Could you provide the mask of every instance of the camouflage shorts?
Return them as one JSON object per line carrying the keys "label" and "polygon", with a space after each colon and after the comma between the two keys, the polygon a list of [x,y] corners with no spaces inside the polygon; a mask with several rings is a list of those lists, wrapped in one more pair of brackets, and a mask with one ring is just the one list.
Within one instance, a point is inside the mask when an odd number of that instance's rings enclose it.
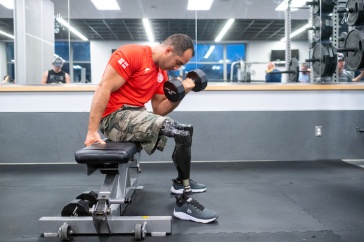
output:
{"label": "camouflage shorts", "polygon": [[141,145],[148,155],[151,155],[156,149],[163,151],[167,141],[167,137],[158,135],[163,121],[167,119],[172,120],[169,118],[154,114],[147,111],[145,107],[136,107],[124,105],[123,107],[102,119],[99,127],[101,132],[105,135],[105,137],[113,141],[128,141],[141,143]]}

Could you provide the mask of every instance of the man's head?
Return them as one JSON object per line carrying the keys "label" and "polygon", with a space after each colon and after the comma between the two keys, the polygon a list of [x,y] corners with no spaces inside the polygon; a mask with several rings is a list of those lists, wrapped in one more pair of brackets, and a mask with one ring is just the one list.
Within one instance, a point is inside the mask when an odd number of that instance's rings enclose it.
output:
{"label": "man's head", "polygon": [[186,64],[195,54],[194,48],[192,40],[189,36],[182,34],[175,34],[168,37],[165,41],[161,43],[160,47],[163,52],[159,58],[158,57],[157,63],[161,69],[168,70],[178,70],[181,66]]}
{"label": "man's head", "polygon": [[54,68],[54,70],[60,70],[62,68],[63,64],[63,60],[60,58],[59,57],[55,58],[55,59],[52,64],[53,64]]}
{"label": "man's head", "polygon": [[267,70],[265,71],[269,72],[271,71],[275,68],[275,64],[273,62],[269,62],[267,65]]}
{"label": "man's head", "polygon": [[339,69],[343,69],[345,64],[345,59],[344,54],[340,53],[337,53],[337,62],[338,60],[337,64],[337,68]]}
{"label": "man's head", "polygon": [[301,70],[303,74],[307,74],[308,70],[308,64],[306,63],[302,63],[301,66]]}

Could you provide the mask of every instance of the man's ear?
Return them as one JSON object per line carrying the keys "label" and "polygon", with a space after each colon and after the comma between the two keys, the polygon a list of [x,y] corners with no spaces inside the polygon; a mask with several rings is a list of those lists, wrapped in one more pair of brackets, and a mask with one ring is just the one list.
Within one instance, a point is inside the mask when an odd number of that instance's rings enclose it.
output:
{"label": "man's ear", "polygon": [[173,47],[169,46],[165,49],[165,53],[167,54],[171,52],[173,52]]}

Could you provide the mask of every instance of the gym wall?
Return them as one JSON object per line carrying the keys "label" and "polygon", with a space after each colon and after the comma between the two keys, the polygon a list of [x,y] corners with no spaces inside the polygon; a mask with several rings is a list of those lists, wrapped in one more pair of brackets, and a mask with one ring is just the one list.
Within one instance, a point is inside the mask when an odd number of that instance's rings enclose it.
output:
{"label": "gym wall", "polygon": [[[364,103],[364,97],[361,90],[332,90],[328,91],[206,91],[198,93],[190,93],[176,110],[168,116],[180,122],[193,124],[195,128],[192,149],[192,161],[277,160],[356,159],[364,159],[364,136],[356,134],[356,127],[364,127],[364,115],[361,104]],[[0,97],[0,137],[1,141],[0,163],[74,163],[74,152],[82,148],[87,129],[88,113],[93,93],[89,92],[33,93],[3,93]],[[175,141],[170,139],[164,152],[157,151],[151,157],[142,152],[142,161],[155,161],[170,162]],[[322,137],[315,137],[314,126],[322,126]]]}

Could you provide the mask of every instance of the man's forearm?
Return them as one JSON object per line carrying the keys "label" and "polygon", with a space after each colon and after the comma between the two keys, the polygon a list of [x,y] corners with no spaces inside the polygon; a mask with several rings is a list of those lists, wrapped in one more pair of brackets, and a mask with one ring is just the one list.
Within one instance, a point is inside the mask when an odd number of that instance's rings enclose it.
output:
{"label": "man's forearm", "polygon": [[98,86],[96,90],[92,101],[90,113],[89,123],[88,128],[88,132],[93,132],[97,131],[102,117],[102,115],[106,108],[107,104],[108,101],[110,97],[110,93],[107,91],[102,90],[99,86]]}
{"label": "man's forearm", "polygon": [[167,99],[166,99],[159,103],[159,104],[155,110],[154,109],[154,113],[159,115],[164,116],[168,114],[174,110],[178,106],[180,102],[171,102]]}

